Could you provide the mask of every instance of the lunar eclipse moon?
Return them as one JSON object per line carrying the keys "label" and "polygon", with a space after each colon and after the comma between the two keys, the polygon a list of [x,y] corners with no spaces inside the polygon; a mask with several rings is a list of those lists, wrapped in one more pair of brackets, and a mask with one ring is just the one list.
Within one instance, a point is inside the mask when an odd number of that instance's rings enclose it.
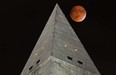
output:
{"label": "lunar eclipse moon", "polygon": [[71,9],[70,16],[73,21],[77,22],[81,22],[85,19],[86,15],[86,9],[85,11],[84,7],[78,5],[76,6],[75,6]]}

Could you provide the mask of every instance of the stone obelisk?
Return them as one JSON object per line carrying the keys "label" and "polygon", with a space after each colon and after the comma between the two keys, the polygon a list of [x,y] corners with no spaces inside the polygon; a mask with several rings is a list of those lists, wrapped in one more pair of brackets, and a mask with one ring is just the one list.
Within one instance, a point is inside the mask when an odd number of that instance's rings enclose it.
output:
{"label": "stone obelisk", "polygon": [[71,26],[60,8],[58,4],[56,4],[56,5],[42,33],[33,50],[21,74],[22,75],[100,75],[100,74],[96,67],[89,56],[81,42]]}

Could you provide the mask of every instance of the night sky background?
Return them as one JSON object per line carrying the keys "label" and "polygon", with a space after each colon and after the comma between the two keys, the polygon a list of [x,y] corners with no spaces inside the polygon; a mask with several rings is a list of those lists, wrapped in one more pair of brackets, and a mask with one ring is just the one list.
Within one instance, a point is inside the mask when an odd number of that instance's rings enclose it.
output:
{"label": "night sky background", "polygon": [[[116,22],[116,5],[115,0],[3,0],[1,1],[0,2],[0,64],[0,74],[3,75],[20,75],[25,65],[27,60],[37,41],[49,17],[56,3],[57,2],[66,16],[74,30],[78,36],[90,56],[97,67],[101,74],[102,75],[114,75],[116,70],[116,51],[115,53],[116,47],[116,26],[115,28]],[[87,16],[85,20],[83,22],[79,23],[72,21],[69,15],[71,8],[76,5],[81,5],[85,8],[87,12]]]}

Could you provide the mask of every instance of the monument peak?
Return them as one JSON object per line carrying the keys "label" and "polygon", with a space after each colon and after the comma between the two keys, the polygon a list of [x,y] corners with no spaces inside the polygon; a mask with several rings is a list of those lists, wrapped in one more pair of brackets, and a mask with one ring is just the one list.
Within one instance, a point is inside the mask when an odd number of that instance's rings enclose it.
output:
{"label": "monument peak", "polygon": [[43,31],[34,48],[23,70],[21,74],[22,75],[100,75],[99,71],[97,69],[89,56],[81,42],[76,34],[68,21],[60,8],[58,4],[57,3]]}

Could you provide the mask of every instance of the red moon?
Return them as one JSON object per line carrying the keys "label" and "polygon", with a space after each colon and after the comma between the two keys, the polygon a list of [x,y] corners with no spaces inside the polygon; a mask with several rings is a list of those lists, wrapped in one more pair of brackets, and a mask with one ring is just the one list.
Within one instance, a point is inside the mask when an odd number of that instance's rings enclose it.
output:
{"label": "red moon", "polygon": [[71,11],[70,14],[71,19],[76,22],[81,22],[85,19],[86,15],[86,9],[85,11],[84,7],[80,6],[74,6]]}

